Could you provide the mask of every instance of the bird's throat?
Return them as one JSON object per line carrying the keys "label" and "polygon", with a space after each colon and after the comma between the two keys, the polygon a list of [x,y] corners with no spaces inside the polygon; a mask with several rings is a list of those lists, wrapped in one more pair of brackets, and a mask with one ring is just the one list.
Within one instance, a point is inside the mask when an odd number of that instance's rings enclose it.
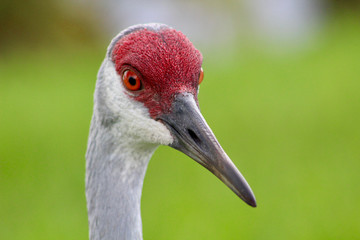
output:
{"label": "bird's throat", "polygon": [[[91,240],[106,239],[119,239],[138,240],[142,239],[142,227],[140,205],[143,182],[148,163],[157,146],[134,144],[129,144],[118,139],[113,139],[114,136],[108,133],[106,129],[102,128],[91,128],[88,145],[86,171],[86,193],[88,213],[90,238]],[[93,118],[92,126],[96,122]]]}

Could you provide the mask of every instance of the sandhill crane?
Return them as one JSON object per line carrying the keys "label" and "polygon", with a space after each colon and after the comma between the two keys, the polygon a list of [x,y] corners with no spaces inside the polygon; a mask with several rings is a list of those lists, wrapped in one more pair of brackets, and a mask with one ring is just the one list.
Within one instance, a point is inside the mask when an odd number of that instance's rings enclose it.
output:
{"label": "sandhill crane", "polygon": [[91,123],[86,158],[86,193],[90,236],[92,240],[105,239],[138,240],[142,239],[142,226],[140,210],[140,201],[144,177],[148,163],[155,149],[161,144],[170,146],[184,153],[212,172],[243,200],[251,206],[256,206],[255,197],[246,181],[223,150],[199,111],[197,98],[198,86],[203,78],[202,55],[183,34],[165,25],[152,23],[132,26],[119,33],[111,42],[98,74],[94,97],[94,110]]}

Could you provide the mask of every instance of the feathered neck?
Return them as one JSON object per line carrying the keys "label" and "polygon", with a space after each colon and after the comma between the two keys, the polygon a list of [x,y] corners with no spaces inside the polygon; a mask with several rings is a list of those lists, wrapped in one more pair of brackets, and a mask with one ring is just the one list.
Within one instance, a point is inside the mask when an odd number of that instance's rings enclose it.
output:
{"label": "feathered neck", "polygon": [[144,178],[148,163],[156,147],[155,145],[143,144],[128,144],[125,139],[122,143],[121,139],[112,139],[113,136],[109,130],[103,127],[99,127],[98,120],[93,116],[91,127],[86,158],[87,158],[86,171],[86,193],[88,213],[90,237],[91,240],[106,239],[138,240],[142,239],[142,227],[140,207],[142,189]]}

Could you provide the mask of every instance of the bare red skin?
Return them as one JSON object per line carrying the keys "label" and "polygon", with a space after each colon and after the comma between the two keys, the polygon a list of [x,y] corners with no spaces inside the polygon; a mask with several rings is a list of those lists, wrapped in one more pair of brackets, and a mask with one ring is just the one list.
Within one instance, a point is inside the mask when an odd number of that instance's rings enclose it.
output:
{"label": "bare red skin", "polygon": [[143,89],[130,95],[136,100],[143,103],[149,110],[150,116],[155,119],[162,114],[171,113],[171,106],[176,94],[188,92],[194,95],[197,102],[197,93],[202,62],[202,55],[182,33],[173,29],[165,28],[155,32],[151,30],[143,29],[135,31],[121,38],[115,45],[112,52],[112,59],[115,64],[117,73],[121,76],[123,71],[130,66],[139,74],[142,80]]}

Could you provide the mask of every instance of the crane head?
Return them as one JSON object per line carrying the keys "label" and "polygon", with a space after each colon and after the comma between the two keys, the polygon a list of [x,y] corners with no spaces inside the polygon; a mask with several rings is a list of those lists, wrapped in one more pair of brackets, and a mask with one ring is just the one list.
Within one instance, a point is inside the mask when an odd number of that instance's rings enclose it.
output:
{"label": "crane head", "polygon": [[219,144],[200,112],[197,98],[199,87],[204,75],[202,67],[202,55],[182,33],[162,24],[147,24],[143,25],[136,25],[125,30],[115,37],[110,45],[103,65],[98,76],[97,99],[103,103],[98,105],[98,111],[105,113],[100,121],[108,127],[122,128],[122,135],[127,134],[129,141],[138,141],[153,144],[161,144],[168,145],[184,153],[199,163],[210,171],[222,181],[245,202],[255,208],[256,204],[254,194],[246,181]]}

